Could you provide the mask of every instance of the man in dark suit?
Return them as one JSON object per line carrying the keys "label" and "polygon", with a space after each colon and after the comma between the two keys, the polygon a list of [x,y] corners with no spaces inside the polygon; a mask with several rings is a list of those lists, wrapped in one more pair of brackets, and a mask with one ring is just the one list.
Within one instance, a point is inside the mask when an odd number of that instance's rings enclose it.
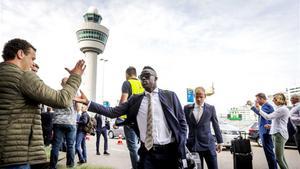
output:
{"label": "man in dark suit", "polygon": [[147,90],[142,94],[134,95],[127,101],[114,108],[109,107],[107,108],[99,104],[93,102],[89,102],[85,95],[82,93],[81,97],[77,97],[75,100],[89,105],[88,110],[111,118],[115,118],[125,114],[128,116],[124,123],[132,124],[134,130],[139,137],[141,142],[141,145],[138,151],[140,158],[138,168],[143,169],[165,169],[167,168],[176,169],[180,166],[185,169],[187,165],[185,147],[186,140],[187,126],[184,114],[179,100],[174,92],[158,89],[156,82],[158,78],[155,70],[149,66],[143,67],[143,69],[139,77],[145,90]]}
{"label": "man in dark suit", "polygon": [[44,144],[45,146],[49,146],[51,144],[52,138],[52,132],[53,126],[52,122],[53,116],[52,108],[51,107],[47,107],[47,112],[42,112],[41,115],[42,127],[44,140]]}
{"label": "man in dark suit", "polygon": [[100,155],[99,147],[100,141],[100,136],[102,135],[104,139],[104,150],[103,154],[106,155],[110,155],[107,150],[108,150],[108,145],[107,130],[108,130],[106,125],[105,124],[105,120],[101,115],[97,114],[94,117],[96,121],[96,155]]}
{"label": "man in dark suit", "polygon": [[269,114],[275,111],[272,105],[267,102],[267,98],[265,94],[263,93],[258,93],[256,96],[256,102],[255,100],[256,105],[254,106],[253,107],[251,101],[249,101],[248,100],[247,105],[251,106],[251,110],[256,113],[259,117],[259,136],[261,139],[266,158],[268,163],[269,169],[277,169],[277,164],[274,152],[273,150],[274,148],[271,136],[269,133],[270,133],[271,120],[267,120],[259,114],[259,106],[261,106],[261,110],[262,110],[268,114]]}
{"label": "man in dark suit", "polygon": [[[205,159],[208,169],[218,169],[216,149],[221,153],[223,140],[221,134],[216,113],[214,106],[204,103],[206,96],[204,87],[197,87],[195,90],[195,103],[184,106],[184,111],[189,129],[188,136],[187,145],[188,149],[192,152],[198,152],[201,160],[201,164],[203,169],[203,158]],[[216,139],[218,144],[216,148],[214,139],[211,133],[211,122],[215,133]]]}

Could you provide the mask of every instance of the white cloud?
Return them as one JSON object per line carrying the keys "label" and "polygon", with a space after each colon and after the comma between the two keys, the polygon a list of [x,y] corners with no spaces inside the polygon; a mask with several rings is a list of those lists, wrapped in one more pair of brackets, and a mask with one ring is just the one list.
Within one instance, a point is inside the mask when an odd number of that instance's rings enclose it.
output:
{"label": "white cloud", "polygon": [[[300,84],[298,76],[300,70],[299,49],[300,40],[299,17],[299,2],[291,0],[245,1],[239,0],[219,2],[208,0],[200,0],[128,1],[90,1],[90,3],[79,1],[66,2],[62,1],[31,1],[1,0],[0,5],[0,47],[9,39],[16,37],[25,38],[38,48],[38,62],[41,66],[40,75],[49,85],[59,89],[59,80],[67,74],[62,68],[66,66],[71,67],[79,57],[83,57],[77,46],[75,31],[83,20],[82,16],[90,5],[96,6],[103,18],[102,24],[110,29],[110,34],[104,54],[99,56],[110,59],[105,65],[105,97],[113,103],[119,98],[121,85],[124,78],[124,71],[129,65],[136,66],[139,72],[144,65],[150,65],[157,69],[159,76],[159,87],[173,90],[177,92],[182,102],[186,103],[185,88],[199,85],[210,86],[213,81],[216,89],[216,94],[207,100],[215,105],[222,114],[231,106],[244,104],[245,100],[253,98],[256,93],[261,91],[271,94],[288,87]],[[103,63],[99,63],[98,95],[101,95]]]}

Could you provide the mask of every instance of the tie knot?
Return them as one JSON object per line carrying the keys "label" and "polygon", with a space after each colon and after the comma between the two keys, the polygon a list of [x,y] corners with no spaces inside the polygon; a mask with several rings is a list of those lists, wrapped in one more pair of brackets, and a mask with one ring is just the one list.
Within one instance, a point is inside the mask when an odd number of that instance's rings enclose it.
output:
{"label": "tie knot", "polygon": [[149,99],[151,99],[151,93],[146,93],[146,97]]}

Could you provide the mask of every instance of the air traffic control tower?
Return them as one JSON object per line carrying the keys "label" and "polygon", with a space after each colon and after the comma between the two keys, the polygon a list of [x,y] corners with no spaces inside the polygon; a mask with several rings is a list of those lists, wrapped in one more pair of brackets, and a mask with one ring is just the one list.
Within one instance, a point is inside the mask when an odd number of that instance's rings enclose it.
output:
{"label": "air traffic control tower", "polygon": [[85,54],[86,68],[83,78],[83,89],[87,96],[96,102],[96,93],[97,71],[97,55],[102,54],[104,50],[109,34],[109,30],[104,26],[100,25],[102,18],[98,11],[96,7],[89,7],[88,11],[84,15],[84,21],[81,25],[76,33],[79,44],[80,50]]}

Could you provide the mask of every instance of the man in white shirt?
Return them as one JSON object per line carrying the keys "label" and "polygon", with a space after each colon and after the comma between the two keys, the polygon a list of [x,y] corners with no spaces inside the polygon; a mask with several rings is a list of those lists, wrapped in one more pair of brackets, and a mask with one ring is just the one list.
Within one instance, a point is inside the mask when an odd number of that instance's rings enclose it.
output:
{"label": "man in white shirt", "polygon": [[[158,89],[156,82],[158,78],[155,70],[149,66],[145,66],[142,71],[139,77],[146,92],[136,95],[131,96],[129,100],[116,107],[105,107],[92,101],[90,102],[83,93],[81,97],[75,100],[89,105],[88,111],[94,112],[111,118],[115,118],[125,114],[128,115],[124,123],[131,124],[133,129],[139,137],[141,142],[141,146],[138,151],[140,158],[138,165],[138,169],[164,169],[168,168],[175,169],[179,167],[183,168],[187,168],[186,152],[185,148],[187,128],[185,117],[179,100],[177,96],[174,92],[165,90]],[[182,163],[178,163],[179,160]]]}
{"label": "man in white shirt", "polygon": [[[222,145],[223,141],[214,106],[208,104],[204,102],[206,97],[205,90],[203,87],[197,87],[195,90],[195,103],[184,106],[184,111],[186,118],[187,123],[189,128],[187,144],[188,149],[192,152],[198,152],[201,160],[201,164],[203,169],[203,158],[204,158],[209,169],[218,169],[216,149],[220,153],[222,149]],[[216,139],[218,144],[216,148],[214,139],[211,133],[210,125],[211,123],[215,132]]]}

